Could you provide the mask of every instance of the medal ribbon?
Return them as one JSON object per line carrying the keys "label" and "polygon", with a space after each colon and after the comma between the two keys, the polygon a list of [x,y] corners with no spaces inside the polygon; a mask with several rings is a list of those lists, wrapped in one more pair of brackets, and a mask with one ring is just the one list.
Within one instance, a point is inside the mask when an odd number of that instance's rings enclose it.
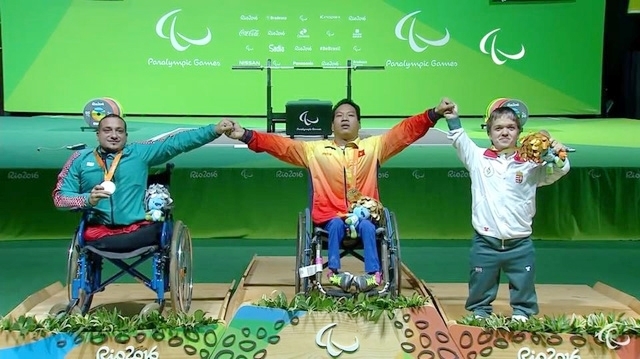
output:
{"label": "medal ribbon", "polygon": [[109,169],[107,171],[106,164],[102,158],[97,151],[98,150],[94,150],[94,154],[97,162],[102,169],[103,167],[104,173],[104,180],[107,181],[111,181],[111,178],[112,179],[119,162],[122,155],[122,152],[118,152],[115,156]]}

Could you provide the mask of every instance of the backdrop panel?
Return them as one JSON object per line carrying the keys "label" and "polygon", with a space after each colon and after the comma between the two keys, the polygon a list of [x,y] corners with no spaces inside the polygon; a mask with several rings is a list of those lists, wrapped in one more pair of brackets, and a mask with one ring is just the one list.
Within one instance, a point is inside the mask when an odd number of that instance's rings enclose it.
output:
{"label": "backdrop panel", "polygon": [[[265,72],[230,70],[233,65],[264,65],[267,58],[282,66],[344,66],[348,58],[361,65],[385,65],[386,70],[354,73],[354,98],[362,104],[365,115],[410,114],[424,110],[425,103],[446,95],[456,99],[467,115],[480,115],[493,98],[507,96],[524,100],[533,114],[597,114],[600,109],[604,0],[548,1],[523,3],[470,0],[366,0],[305,2],[297,1],[217,0],[92,1],[82,0],[1,0],[5,109],[17,112],[80,113],[88,99],[107,95],[119,100],[128,114],[265,114]],[[286,101],[299,98],[337,99],[345,96],[346,71],[276,71],[273,78],[275,111],[283,111]]]}
{"label": "backdrop panel", "polygon": [[[305,171],[297,168],[178,168],[172,179],[172,195],[176,202],[175,216],[188,224],[195,238],[221,238],[238,237],[264,239],[295,238],[297,215],[308,203],[308,179]],[[534,232],[534,238],[574,240],[599,239],[640,239],[640,170],[636,168],[573,168],[567,177],[553,185],[539,189]],[[382,168],[379,174],[382,202],[396,213],[401,237],[407,239],[465,239],[471,237],[470,216],[470,182],[467,171],[461,168]],[[0,240],[65,238],[70,237],[79,219],[79,214],[56,211],[50,198],[58,170],[4,170],[0,171],[0,198],[4,199],[3,219],[0,223]]]}

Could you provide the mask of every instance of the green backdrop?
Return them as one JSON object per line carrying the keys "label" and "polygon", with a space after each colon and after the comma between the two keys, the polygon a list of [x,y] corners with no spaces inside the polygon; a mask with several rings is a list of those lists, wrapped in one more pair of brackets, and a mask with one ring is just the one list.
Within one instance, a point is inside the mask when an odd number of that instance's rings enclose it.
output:
{"label": "green backdrop", "polygon": [[[640,239],[640,146],[637,140],[640,121],[624,119],[557,120],[536,118],[527,122],[527,131],[547,130],[578,151],[570,154],[572,169],[568,175],[551,186],[540,188],[537,198],[537,213],[534,224],[536,238],[573,240],[604,239]],[[219,146],[214,143],[173,158],[176,167],[172,182],[172,192],[176,205],[176,217],[188,224],[195,238],[228,238],[279,239],[296,237],[296,216],[308,203],[308,177],[304,170],[291,167],[269,155],[227,145]],[[71,154],[69,150],[54,150],[66,144],[85,143],[92,147],[96,140],[95,133],[78,129],[84,124],[81,118],[46,117],[10,118],[0,117],[0,180],[0,196],[4,205],[0,225],[0,240],[68,238],[79,220],[79,214],[56,211],[51,196],[58,173]],[[470,183],[467,173],[450,145],[411,146],[381,166],[379,180],[382,202],[397,214],[399,229],[402,239],[468,239],[471,233]],[[132,120],[128,123],[129,141],[143,141],[178,128],[192,128],[203,124],[204,120],[181,118]],[[462,119],[463,126],[478,145],[488,146],[487,132],[480,128],[480,119]],[[365,120],[363,132],[375,126],[390,127],[397,120]],[[265,122],[257,120],[242,120],[244,126],[255,128]],[[433,131],[446,130],[446,122],[439,121]],[[616,136],[603,136],[603,129]]]}
{"label": "green backdrop", "polygon": [[[231,70],[232,65],[264,64],[269,57],[278,65],[344,66],[348,58],[359,64],[387,66],[384,71],[355,71],[353,97],[362,104],[365,115],[412,114],[444,95],[454,98],[468,115],[480,115],[493,98],[506,96],[523,100],[534,114],[599,114],[600,100],[604,0],[548,1],[522,4],[484,0],[361,0],[291,1],[170,0],[112,1],[68,0],[1,0],[5,110],[19,112],[80,113],[88,99],[105,96],[117,98],[129,114],[265,114],[265,72]],[[337,99],[345,95],[345,70],[274,70],[274,110],[283,112],[285,101],[298,98]]]}
{"label": "green backdrop", "polygon": [[[175,216],[188,224],[195,238],[214,238],[293,239],[296,235],[297,214],[307,206],[308,177],[305,171],[287,167],[265,168],[187,168],[178,166],[172,179],[173,184],[172,195],[176,202]],[[545,239],[582,240],[593,239],[639,239],[640,227],[640,171],[636,168],[574,168],[566,178],[551,186],[540,188],[537,199],[537,214],[534,221],[534,238]],[[468,239],[473,232],[470,223],[471,207],[470,182],[467,171],[461,168],[421,168],[417,169],[388,167],[380,171],[379,182],[383,203],[396,213],[402,239]],[[0,194],[6,203],[12,204],[0,226],[0,240],[31,239],[54,239],[70,237],[79,219],[79,214],[56,211],[50,198],[58,171],[53,169],[31,170],[10,170],[0,169]]]}

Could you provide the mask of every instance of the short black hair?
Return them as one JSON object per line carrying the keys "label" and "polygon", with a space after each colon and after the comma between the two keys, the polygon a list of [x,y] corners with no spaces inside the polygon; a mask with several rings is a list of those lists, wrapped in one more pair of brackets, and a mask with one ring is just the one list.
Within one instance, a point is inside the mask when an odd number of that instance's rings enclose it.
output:
{"label": "short black hair", "polygon": [[121,120],[124,124],[125,133],[127,130],[127,123],[124,119],[124,118],[119,115],[111,113],[112,114],[108,114],[101,119],[98,123],[98,131],[101,127],[101,125],[102,121],[108,118],[116,118]]}
{"label": "short black hair", "polygon": [[335,117],[336,109],[342,105],[347,104],[351,105],[355,110],[356,112],[357,120],[360,121],[361,117],[360,118],[361,114],[360,106],[356,104],[353,100],[345,98],[337,102],[333,107],[332,112],[334,117]]}

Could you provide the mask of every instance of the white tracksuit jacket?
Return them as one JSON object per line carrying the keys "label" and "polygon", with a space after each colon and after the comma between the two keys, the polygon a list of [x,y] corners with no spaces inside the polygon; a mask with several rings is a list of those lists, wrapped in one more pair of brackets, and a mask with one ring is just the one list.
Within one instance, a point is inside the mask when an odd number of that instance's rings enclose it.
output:
{"label": "white tracksuit jacket", "polygon": [[517,155],[499,155],[494,151],[477,146],[469,137],[462,127],[451,131],[448,136],[457,152],[458,156],[470,174],[472,197],[472,226],[480,234],[504,240],[527,237],[531,235],[533,218],[536,212],[536,193],[537,187],[552,184],[570,171],[569,159],[564,160],[564,166],[560,168],[555,166],[552,174],[547,174],[545,165],[522,161]]}

